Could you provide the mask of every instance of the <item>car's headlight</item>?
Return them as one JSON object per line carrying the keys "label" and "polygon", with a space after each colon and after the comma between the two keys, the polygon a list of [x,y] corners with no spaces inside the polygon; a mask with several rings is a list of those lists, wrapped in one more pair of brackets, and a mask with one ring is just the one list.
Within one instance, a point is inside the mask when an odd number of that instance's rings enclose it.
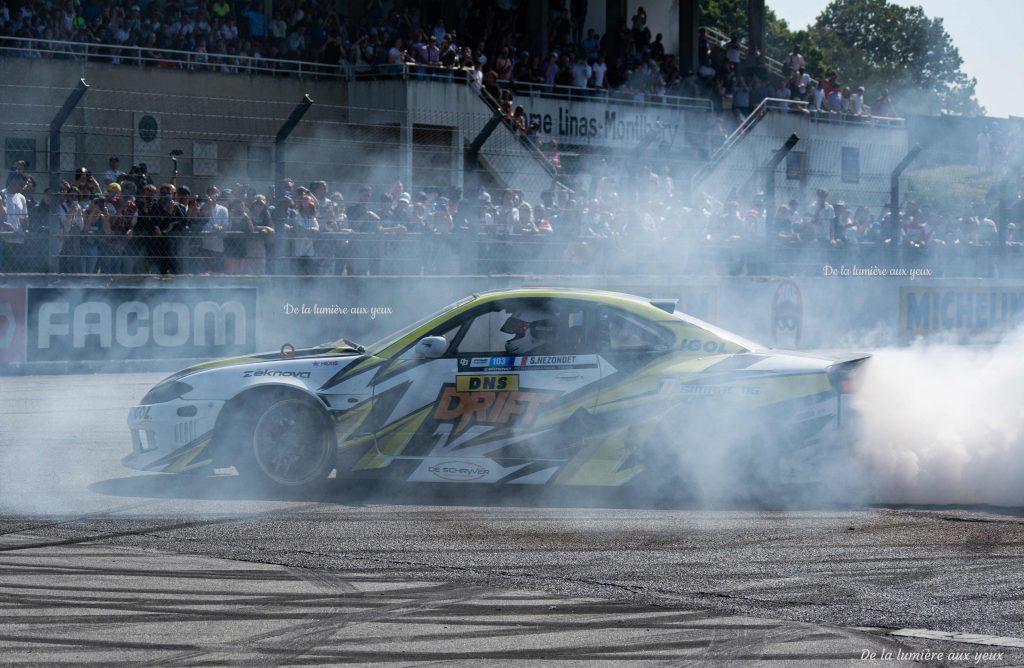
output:
{"label": "car's headlight", "polygon": [[175,381],[170,383],[163,383],[159,384],[150,390],[143,398],[141,402],[142,405],[158,404],[174,400],[191,391],[193,387],[186,383],[179,381]]}

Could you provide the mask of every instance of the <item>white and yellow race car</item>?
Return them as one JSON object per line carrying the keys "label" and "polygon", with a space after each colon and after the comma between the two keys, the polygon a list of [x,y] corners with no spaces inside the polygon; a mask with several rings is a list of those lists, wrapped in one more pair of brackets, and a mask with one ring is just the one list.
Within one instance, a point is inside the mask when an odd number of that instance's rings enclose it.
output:
{"label": "white and yellow race car", "polygon": [[133,469],[179,473],[235,467],[240,474],[284,489],[319,486],[336,470],[336,478],[380,478],[423,482],[609,486],[664,480],[668,471],[681,487],[688,484],[687,462],[706,453],[732,448],[735,462],[750,461],[749,454],[768,447],[786,456],[772,476],[785,479],[785,468],[807,472],[810,460],[841,454],[850,420],[846,400],[863,355],[833,359],[770,350],[674,310],[675,302],[593,290],[529,288],[488,292],[467,297],[365,348],[343,339],[323,347],[218,360],[187,368],[154,386],[128,416],[134,450],[122,463]]}

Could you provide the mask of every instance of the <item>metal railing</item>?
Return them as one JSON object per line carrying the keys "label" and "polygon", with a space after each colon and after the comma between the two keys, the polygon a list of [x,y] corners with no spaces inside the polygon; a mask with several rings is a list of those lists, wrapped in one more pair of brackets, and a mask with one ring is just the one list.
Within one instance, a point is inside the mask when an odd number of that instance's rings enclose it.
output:
{"label": "metal railing", "polygon": [[123,45],[0,36],[0,55],[36,59],[64,59],[145,67],[158,67],[228,73],[290,75],[332,78],[345,78],[348,74],[345,67],[306,61],[246,56],[236,54],[208,53]]}
{"label": "metal railing", "polygon": [[[706,36],[720,48],[724,49],[732,41],[730,36],[713,27],[707,26],[702,26]],[[762,63],[768,71],[780,77],[784,76],[785,67],[784,63],[762,52],[761,57]],[[743,58],[747,57],[749,50],[746,36],[739,41],[741,54]],[[812,77],[809,84],[816,87],[818,80]]]}
{"label": "metal railing", "polygon": [[863,115],[845,114],[814,110],[808,102],[776,98],[765,98],[743,120],[737,127],[712,154],[706,163],[697,170],[691,179],[691,189],[697,188],[714,170],[743,137],[749,134],[754,127],[770,113],[793,113],[802,114],[812,122],[826,122],[832,124],[843,124],[861,126],[867,124],[882,128],[904,128],[904,119]]}
{"label": "metal railing", "polygon": [[[307,61],[246,56],[236,54],[210,53],[123,45],[0,36],[0,55],[36,59],[63,59],[144,67],[157,67],[226,73],[280,75],[360,81],[386,79],[451,81],[468,82],[468,69],[447,67],[439,64],[403,63],[376,65],[331,64]],[[685,110],[711,111],[711,103],[709,99],[578,87],[514,81],[500,81],[499,85],[517,94],[573,101],[594,101]]]}
{"label": "metal railing", "polygon": [[499,80],[498,85],[518,95],[582,102],[601,102],[694,111],[711,111],[713,105],[709,99],[670,95],[661,95],[623,90],[587,88],[572,86],[543,84],[519,81]]}
{"label": "metal railing", "polygon": [[[1024,277],[1024,244],[1015,241],[1004,245],[979,243],[914,245],[905,244],[899,266],[894,266],[893,245],[880,243],[827,244],[781,240],[772,247],[763,239],[740,238],[720,241],[612,237],[569,238],[550,234],[514,235],[458,230],[454,233],[353,233],[323,232],[312,235],[225,233],[215,235],[203,233],[156,237],[127,237],[123,235],[61,235],[0,233],[0,274],[46,273],[49,253],[59,253],[59,274],[194,274],[220,273],[254,275],[491,275],[514,274],[561,275],[633,274],[687,276],[821,276],[827,267],[856,266],[891,276],[893,268],[922,277]],[[225,250],[211,250],[215,238]]]}
{"label": "metal railing", "polygon": [[552,179],[557,176],[558,170],[548,157],[540,148],[535,140],[515,125],[515,118],[503,110],[499,101],[494,99],[485,89],[481,89],[479,93],[482,100],[496,113],[501,115],[503,123],[508,131],[512,132],[522,145],[545,170]]}

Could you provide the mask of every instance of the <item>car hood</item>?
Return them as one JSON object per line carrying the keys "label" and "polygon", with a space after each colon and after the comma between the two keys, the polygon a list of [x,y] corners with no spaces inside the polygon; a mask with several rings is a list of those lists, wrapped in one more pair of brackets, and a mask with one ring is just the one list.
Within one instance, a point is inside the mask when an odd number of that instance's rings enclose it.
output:
{"label": "car hood", "polygon": [[164,379],[162,383],[175,381],[200,372],[240,365],[281,361],[290,361],[319,358],[348,358],[353,360],[364,356],[358,349],[349,347],[321,347],[297,349],[287,354],[281,351],[258,353],[240,356],[221,358],[200,363],[186,368]]}

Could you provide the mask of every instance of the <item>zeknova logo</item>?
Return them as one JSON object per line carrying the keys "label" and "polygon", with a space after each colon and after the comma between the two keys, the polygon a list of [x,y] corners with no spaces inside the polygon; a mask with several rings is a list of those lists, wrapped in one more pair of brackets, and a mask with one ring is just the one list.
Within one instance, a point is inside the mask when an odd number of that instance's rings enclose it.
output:
{"label": "zeknova logo", "polygon": [[245,370],[243,377],[247,378],[254,377],[283,377],[305,379],[310,378],[312,372],[306,371],[290,371],[265,369]]}

